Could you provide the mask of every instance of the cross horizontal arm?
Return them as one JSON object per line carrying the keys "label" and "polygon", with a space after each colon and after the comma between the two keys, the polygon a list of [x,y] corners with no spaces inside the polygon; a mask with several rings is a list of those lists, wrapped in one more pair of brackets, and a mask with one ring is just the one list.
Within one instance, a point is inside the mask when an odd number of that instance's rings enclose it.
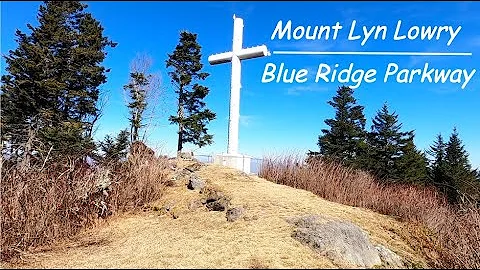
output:
{"label": "cross horizontal arm", "polygon": [[[261,57],[268,56],[271,54],[270,53],[265,45],[260,45],[262,46],[258,46],[249,48],[242,49],[237,53],[236,54],[240,60],[243,60],[256,58]],[[211,65],[221,64],[230,62],[232,60],[233,54],[232,52],[224,52],[226,53],[215,54],[208,57],[208,60]]]}
{"label": "cross horizontal arm", "polygon": [[262,46],[259,46],[243,49],[238,52],[237,55],[241,61],[242,60],[251,59],[261,57],[268,56],[271,54],[270,53],[265,45],[260,45]]}
{"label": "cross horizontal arm", "polygon": [[233,54],[232,52],[226,52],[224,53],[223,53],[211,55],[208,58],[209,63],[212,65],[221,64],[231,62],[231,61]]}

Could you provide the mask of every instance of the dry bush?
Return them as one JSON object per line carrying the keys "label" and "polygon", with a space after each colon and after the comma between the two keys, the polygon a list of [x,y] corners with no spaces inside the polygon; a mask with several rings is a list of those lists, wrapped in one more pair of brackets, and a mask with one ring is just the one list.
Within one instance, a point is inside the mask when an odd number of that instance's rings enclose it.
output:
{"label": "dry bush", "polygon": [[[51,244],[55,241],[74,236],[81,230],[92,226],[99,220],[113,213],[136,209],[153,200],[160,198],[165,186],[167,170],[167,159],[138,154],[131,156],[129,160],[109,167],[105,165],[93,167],[79,160],[50,164],[42,169],[34,167],[20,168],[13,166],[2,166],[1,185],[1,261],[10,261],[32,248]],[[98,187],[103,182],[108,182],[108,189]]]}
{"label": "dry bush", "polygon": [[364,172],[350,168],[344,167],[336,163],[316,160],[307,165],[300,156],[288,155],[283,157],[265,159],[260,172],[260,176],[273,182],[309,191],[328,200],[351,206],[367,208],[380,213],[393,216],[407,222],[416,229],[411,231],[410,244],[414,245],[429,258],[433,267],[472,268],[480,268],[480,208],[472,206],[462,210],[455,208],[448,204],[445,198],[432,187],[425,187],[403,184],[393,184],[387,185],[379,183],[370,175]]}
{"label": "dry bush", "polygon": [[82,228],[93,224],[96,213],[95,207],[88,203],[88,195],[94,190],[95,180],[95,172],[86,165],[79,162],[72,161],[63,165],[53,164],[41,170],[33,167],[27,169],[14,167],[6,169],[2,167],[1,190],[1,201],[2,209],[1,232],[2,261],[10,259],[13,255],[17,255],[33,247],[48,244],[57,239],[71,236],[76,233]]}
{"label": "dry bush", "polygon": [[167,178],[168,170],[168,159],[163,157],[159,158],[147,154],[150,150],[147,149],[145,154],[141,152],[130,156],[127,162],[124,163],[112,170],[112,180],[114,188],[110,196],[111,207],[117,211],[125,211],[137,209],[150,202],[158,199],[162,196],[169,178]]}

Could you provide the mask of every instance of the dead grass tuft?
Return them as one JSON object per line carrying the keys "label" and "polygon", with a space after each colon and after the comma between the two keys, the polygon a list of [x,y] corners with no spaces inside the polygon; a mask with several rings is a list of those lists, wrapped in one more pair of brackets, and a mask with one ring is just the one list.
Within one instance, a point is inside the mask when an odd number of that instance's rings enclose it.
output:
{"label": "dead grass tuft", "polygon": [[269,268],[267,263],[262,260],[263,259],[256,257],[252,257],[254,258],[250,259],[250,263],[248,268],[251,269],[267,269]]}

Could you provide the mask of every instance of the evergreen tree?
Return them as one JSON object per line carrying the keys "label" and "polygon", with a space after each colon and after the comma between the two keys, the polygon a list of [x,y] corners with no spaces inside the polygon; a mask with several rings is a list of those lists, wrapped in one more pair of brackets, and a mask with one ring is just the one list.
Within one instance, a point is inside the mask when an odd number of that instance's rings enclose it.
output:
{"label": "evergreen tree", "polygon": [[111,136],[107,135],[101,143],[100,141],[100,148],[103,153],[103,160],[107,162],[115,162],[126,158],[128,152],[128,148],[130,144],[129,141],[129,137],[130,137],[129,133],[126,129],[120,131],[116,138],[112,138]]}
{"label": "evergreen tree", "polygon": [[329,129],[322,129],[323,134],[318,137],[318,145],[320,149],[319,154],[324,157],[342,162],[348,165],[352,165],[358,162],[363,153],[365,141],[365,124],[366,120],[363,111],[364,107],[356,104],[356,100],[353,96],[353,89],[343,86],[338,88],[337,92],[332,101],[327,102],[336,110],[335,119],[328,119],[324,121],[329,127]]}
{"label": "evergreen tree", "polygon": [[398,116],[395,112],[391,113],[389,112],[387,104],[385,103],[379,112],[378,111],[372,122],[371,132],[368,135],[369,156],[365,167],[381,179],[395,182],[401,180],[402,174],[401,176],[399,160],[403,156],[403,151],[407,145],[408,141],[413,140],[413,131],[405,132],[401,132],[402,124],[398,122]]}
{"label": "evergreen tree", "polygon": [[25,34],[18,30],[16,32],[18,47],[5,56],[7,74],[2,76],[2,127],[2,141],[7,141],[11,148],[10,155],[17,156],[21,155],[26,156],[49,148],[53,149],[52,154],[68,153],[77,154],[86,147],[93,150],[93,143],[91,138],[93,126],[99,115],[99,110],[96,105],[99,95],[99,86],[106,81],[105,70],[101,65],[106,55],[105,48],[109,46],[113,47],[117,45],[104,37],[102,25],[85,11],[86,5],[76,1],[46,1],[40,6],[38,15],[39,27],[27,26],[32,34]]}
{"label": "evergreen tree", "polygon": [[474,174],[476,179],[477,179],[478,182],[480,182],[480,168],[478,168],[474,170]]}
{"label": "evergreen tree", "polygon": [[160,82],[158,74],[152,73],[150,70],[152,63],[151,57],[145,54],[138,54],[132,62],[131,64],[130,79],[129,83],[124,86],[124,93],[127,97],[127,107],[130,109],[129,114],[131,143],[138,141],[144,142],[147,132],[148,127],[152,124],[151,121],[159,119],[156,115],[157,104],[161,95],[160,91]]}
{"label": "evergreen tree", "polygon": [[139,129],[145,126],[142,122],[143,118],[143,114],[145,110],[147,105],[146,98],[146,92],[144,87],[148,85],[148,75],[138,72],[130,72],[131,82],[123,87],[124,89],[129,91],[131,102],[127,104],[130,111],[130,125],[131,143],[139,140]]}
{"label": "evergreen tree", "polygon": [[178,125],[178,142],[177,151],[181,152],[184,143],[191,143],[200,147],[213,143],[213,135],[209,134],[206,126],[208,122],[216,118],[216,114],[209,110],[204,108],[206,104],[203,100],[209,93],[209,89],[206,87],[194,82],[194,80],[203,81],[210,75],[201,71],[203,67],[201,61],[201,47],[197,41],[197,34],[191,33],[183,30],[180,34],[180,39],[178,44],[172,54],[169,54],[166,63],[167,68],[174,68],[169,73],[172,82],[176,88],[175,92],[178,96],[178,104],[177,115],[169,117],[170,123]]}
{"label": "evergreen tree", "polygon": [[400,181],[407,183],[418,184],[427,184],[429,179],[428,176],[428,169],[427,171],[428,162],[425,154],[418,150],[415,145],[412,137],[408,139],[405,145],[402,150],[402,155],[398,161],[398,167],[399,177]]}
{"label": "evergreen tree", "polygon": [[449,199],[453,202],[459,202],[465,199],[474,200],[480,200],[480,187],[478,184],[475,173],[472,169],[468,159],[468,154],[460,138],[456,128],[454,128],[445,149],[446,184],[444,182],[445,191]]}
{"label": "evergreen tree", "polygon": [[431,157],[430,161],[429,172],[429,177],[431,182],[436,183],[446,183],[445,153],[446,149],[446,145],[441,134],[438,134],[436,140],[426,153]]}

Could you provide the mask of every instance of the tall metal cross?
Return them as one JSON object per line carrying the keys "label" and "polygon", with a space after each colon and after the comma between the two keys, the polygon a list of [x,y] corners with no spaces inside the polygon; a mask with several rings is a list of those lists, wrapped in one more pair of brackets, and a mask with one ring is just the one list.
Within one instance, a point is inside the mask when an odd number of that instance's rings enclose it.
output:
{"label": "tall metal cross", "polygon": [[239,121],[240,116],[239,112],[240,106],[241,71],[241,60],[245,60],[260,57],[269,56],[270,54],[265,45],[248,48],[242,48],[243,36],[243,19],[239,18],[234,15],[233,17],[234,21],[233,40],[232,51],[209,56],[208,60],[211,65],[221,64],[231,62],[232,66],[231,82],[230,101],[229,126],[228,135],[228,143],[227,154],[238,155],[238,143]]}

